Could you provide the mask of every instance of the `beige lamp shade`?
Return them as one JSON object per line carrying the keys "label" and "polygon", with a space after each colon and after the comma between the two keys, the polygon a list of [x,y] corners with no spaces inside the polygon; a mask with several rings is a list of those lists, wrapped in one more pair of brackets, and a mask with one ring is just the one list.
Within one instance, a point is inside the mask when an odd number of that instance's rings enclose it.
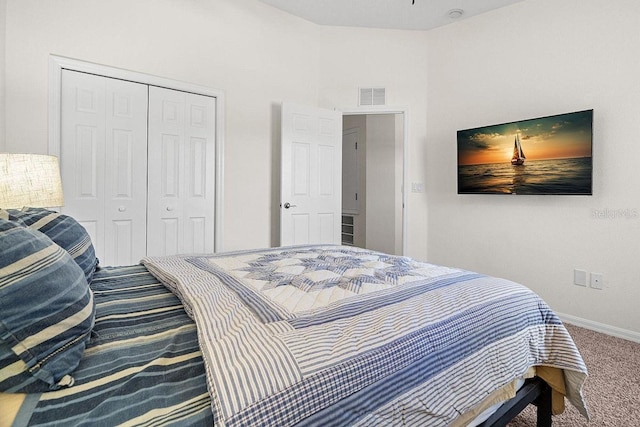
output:
{"label": "beige lamp shade", "polygon": [[0,153],[0,209],[31,207],[59,207],[64,205],[58,159],[54,156],[33,154]]}

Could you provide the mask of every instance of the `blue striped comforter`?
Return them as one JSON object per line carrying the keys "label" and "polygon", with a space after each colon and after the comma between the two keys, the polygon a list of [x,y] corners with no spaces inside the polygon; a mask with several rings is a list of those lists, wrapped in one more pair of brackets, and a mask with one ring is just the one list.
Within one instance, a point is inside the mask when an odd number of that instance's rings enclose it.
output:
{"label": "blue striped comforter", "polygon": [[128,425],[180,425],[207,426],[213,423],[209,396],[206,386],[204,366],[197,342],[195,324],[186,314],[180,301],[142,266],[103,268],[96,273],[91,284],[96,304],[96,319],[91,338],[78,368],[74,373],[75,383],[72,387],[58,391],[28,395],[13,426],[103,426]]}
{"label": "blue striped comforter", "polygon": [[581,390],[587,370],[574,344],[560,320],[538,296],[525,287],[512,282],[356,248],[336,246],[313,246],[238,252],[209,256],[149,258],[143,264],[183,301],[186,311],[195,321],[205,364],[215,426],[356,425],[415,425],[446,426],[477,406],[493,391],[524,375],[530,367],[541,365],[564,369],[567,398],[586,415]]}

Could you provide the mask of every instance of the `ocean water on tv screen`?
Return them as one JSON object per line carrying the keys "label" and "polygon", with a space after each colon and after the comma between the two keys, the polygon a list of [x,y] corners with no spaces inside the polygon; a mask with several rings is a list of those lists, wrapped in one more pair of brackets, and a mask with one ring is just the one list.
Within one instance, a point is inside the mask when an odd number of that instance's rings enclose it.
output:
{"label": "ocean water on tv screen", "polygon": [[463,194],[475,193],[498,194],[565,194],[570,195],[577,194],[590,195],[592,191],[592,157],[582,158],[537,160],[528,160],[522,165],[514,165],[507,163],[464,165],[458,167],[458,193]]}

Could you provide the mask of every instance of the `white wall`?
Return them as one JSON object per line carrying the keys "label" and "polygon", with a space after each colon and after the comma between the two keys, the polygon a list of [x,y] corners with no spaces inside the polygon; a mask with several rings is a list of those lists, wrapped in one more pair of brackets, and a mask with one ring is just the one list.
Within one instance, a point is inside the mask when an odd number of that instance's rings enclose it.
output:
{"label": "white wall", "polygon": [[[429,200],[429,253],[431,261],[470,269],[519,281],[534,289],[558,312],[599,324],[634,332],[640,338],[640,269],[638,259],[640,252],[640,85],[637,80],[640,75],[640,3],[635,0],[617,0],[604,3],[599,0],[528,0],[497,11],[479,16],[429,32],[429,59],[427,172]],[[476,196],[456,194],[456,130],[590,108],[594,108],[594,196]],[[605,290],[598,290],[572,285],[574,268],[603,274]],[[598,219],[597,214],[608,209],[623,213]]]}

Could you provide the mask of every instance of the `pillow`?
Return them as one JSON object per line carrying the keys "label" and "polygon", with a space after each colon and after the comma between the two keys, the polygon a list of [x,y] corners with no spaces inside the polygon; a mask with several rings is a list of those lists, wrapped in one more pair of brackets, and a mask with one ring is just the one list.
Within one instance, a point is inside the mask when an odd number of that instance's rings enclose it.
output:
{"label": "pillow", "polygon": [[18,218],[17,218],[12,215],[10,215],[8,211],[3,209],[0,209],[0,219],[11,221],[23,227],[27,227],[27,226],[23,221]]}
{"label": "pillow", "polygon": [[85,279],[84,273],[67,252],[42,233],[0,218],[0,391],[34,393],[49,391],[74,384],[70,373],[77,367],[92,329],[95,317],[93,295]]}
{"label": "pillow", "polygon": [[84,227],[73,218],[69,216],[41,208],[30,208],[28,207],[21,210],[12,209],[6,210],[8,215],[0,215],[0,217],[21,223],[35,230],[42,232],[57,244],[67,251],[84,272],[87,282],[90,284],[98,264],[98,260],[95,255],[95,251],[89,235]]}

